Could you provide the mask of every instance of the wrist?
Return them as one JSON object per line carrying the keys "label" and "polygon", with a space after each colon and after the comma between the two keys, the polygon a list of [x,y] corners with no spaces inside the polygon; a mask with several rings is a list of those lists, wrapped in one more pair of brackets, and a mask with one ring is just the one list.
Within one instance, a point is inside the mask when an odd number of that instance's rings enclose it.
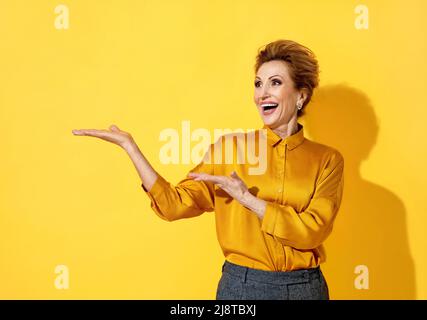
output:
{"label": "wrist", "polygon": [[248,191],[250,190],[246,190],[243,194],[241,200],[239,202],[244,206],[250,208],[251,204],[253,201],[254,196]]}
{"label": "wrist", "polygon": [[138,147],[134,141],[132,140],[133,141],[128,141],[122,144],[121,146],[126,152],[130,154],[130,153],[134,153],[134,152],[138,151]]}
{"label": "wrist", "polygon": [[244,193],[240,202],[243,206],[247,208],[255,214],[261,219],[263,218],[266,206],[266,201],[263,200],[253,195],[248,191]]}

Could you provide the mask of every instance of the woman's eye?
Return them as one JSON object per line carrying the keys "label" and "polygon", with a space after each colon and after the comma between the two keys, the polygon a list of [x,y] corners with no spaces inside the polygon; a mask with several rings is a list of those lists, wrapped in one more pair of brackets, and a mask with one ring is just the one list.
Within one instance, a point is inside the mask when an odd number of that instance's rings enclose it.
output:
{"label": "woman's eye", "polygon": [[[282,82],[279,80],[276,79],[272,80],[273,85],[274,84],[278,84],[279,86]],[[260,85],[260,81],[257,81],[253,84],[255,84],[255,87],[259,87]]]}

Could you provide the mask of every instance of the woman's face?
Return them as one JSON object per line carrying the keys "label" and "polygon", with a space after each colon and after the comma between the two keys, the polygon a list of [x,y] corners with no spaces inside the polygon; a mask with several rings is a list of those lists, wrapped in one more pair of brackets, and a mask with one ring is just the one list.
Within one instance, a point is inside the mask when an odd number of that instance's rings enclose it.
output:
{"label": "woman's face", "polygon": [[257,72],[254,83],[254,100],[264,124],[273,129],[290,122],[290,120],[297,117],[297,103],[303,103],[303,97],[299,91],[294,88],[294,84],[289,74],[287,62],[279,60],[273,60],[263,63],[260,67]]}

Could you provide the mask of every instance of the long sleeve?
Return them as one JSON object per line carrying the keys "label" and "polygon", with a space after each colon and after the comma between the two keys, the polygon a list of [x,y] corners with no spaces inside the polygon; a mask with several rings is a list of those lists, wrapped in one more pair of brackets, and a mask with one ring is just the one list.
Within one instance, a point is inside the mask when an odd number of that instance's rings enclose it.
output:
{"label": "long sleeve", "polygon": [[[151,207],[158,216],[164,220],[171,221],[199,216],[204,212],[214,210],[214,187],[212,183],[194,180],[186,177],[174,185],[167,181],[160,174],[149,192],[141,183],[142,188],[151,200]],[[211,152],[213,144],[211,144],[202,161],[189,172],[192,172],[213,174],[213,164],[207,161],[208,152]]]}
{"label": "long sleeve", "polygon": [[341,203],[343,190],[344,178],[343,172],[344,166],[344,160],[341,154],[335,153],[331,158],[329,162],[323,170],[317,183],[311,200],[307,208],[302,212],[297,212],[292,206],[279,204],[274,202],[267,202],[265,213],[261,226],[262,231],[272,235],[275,239],[283,244],[299,249],[313,249],[319,246],[328,236],[332,232],[333,223]]}

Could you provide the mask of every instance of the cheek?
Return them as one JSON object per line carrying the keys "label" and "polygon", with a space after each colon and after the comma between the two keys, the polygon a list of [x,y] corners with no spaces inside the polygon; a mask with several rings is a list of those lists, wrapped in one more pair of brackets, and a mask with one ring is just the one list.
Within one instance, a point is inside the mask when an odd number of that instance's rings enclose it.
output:
{"label": "cheek", "polygon": [[280,99],[284,108],[288,110],[285,111],[292,111],[293,97],[293,92],[290,90],[282,89],[280,93]]}
{"label": "cheek", "polygon": [[260,95],[258,91],[257,93],[257,90],[254,91],[253,100],[256,104],[260,98]]}

